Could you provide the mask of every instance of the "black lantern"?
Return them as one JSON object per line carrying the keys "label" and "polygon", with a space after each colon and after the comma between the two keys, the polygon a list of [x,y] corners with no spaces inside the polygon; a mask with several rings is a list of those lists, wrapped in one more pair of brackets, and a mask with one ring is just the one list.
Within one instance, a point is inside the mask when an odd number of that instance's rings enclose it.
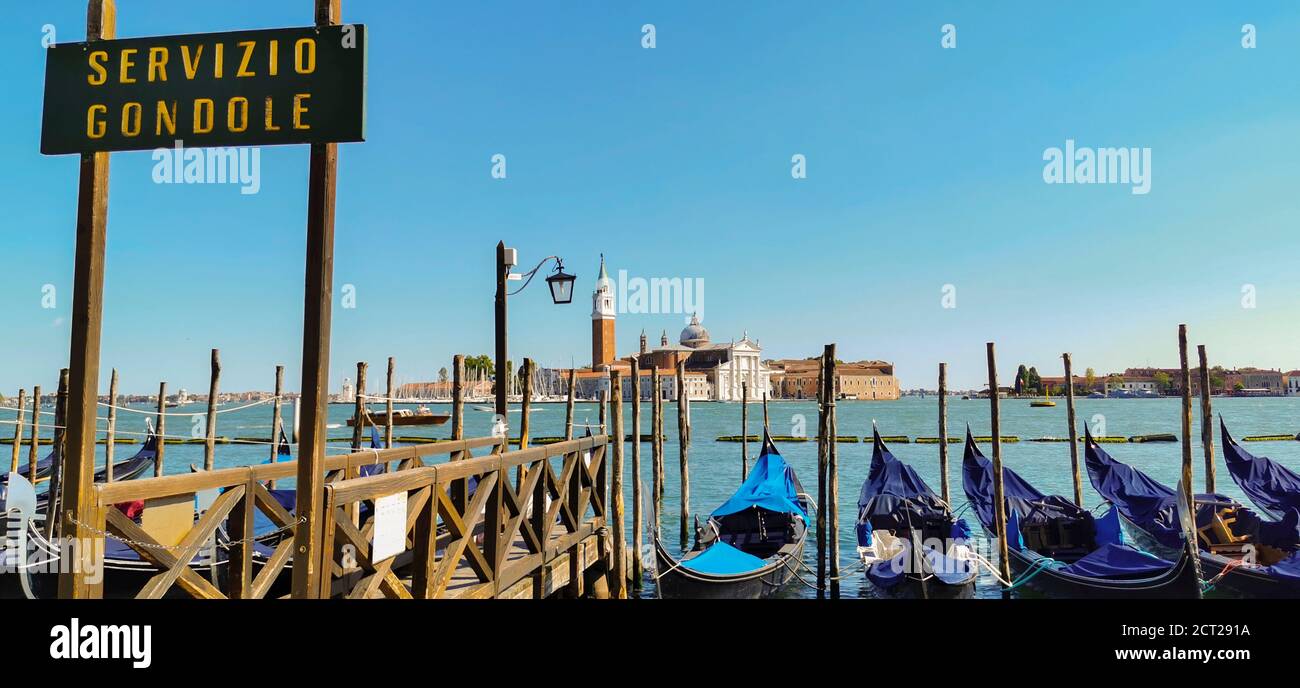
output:
{"label": "black lantern", "polygon": [[568,304],[572,302],[573,290],[573,285],[575,280],[575,276],[568,274],[563,271],[563,263],[557,257],[557,264],[552,274],[546,280],[551,291],[554,304]]}

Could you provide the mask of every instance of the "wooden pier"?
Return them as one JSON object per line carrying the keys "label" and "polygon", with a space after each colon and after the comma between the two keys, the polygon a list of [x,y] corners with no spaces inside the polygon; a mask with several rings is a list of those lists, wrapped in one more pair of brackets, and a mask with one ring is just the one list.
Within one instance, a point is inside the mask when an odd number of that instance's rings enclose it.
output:
{"label": "wooden pier", "polygon": [[[599,435],[506,453],[504,438],[487,437],[360,452],[325,458],[324,514],[320,558],[321,584],[308,598],[542,598],[556,596],[608,595],[614,538],[607,527],[607,435]],[[160,570],[134,595],[154,599],[179,590],[193,597],[244,599],[288,596],[296,530],[303,525],[267,489],[268,482],[293,477],[299,467],[292,461],[94,485],[90,528],[123,541]],[[196,494],[220,491],[208,509],[173,543],[161,542],[113,505],[143,499],[147,510],[179,505],[188,510]],[[404,550],[375,562],[370,555],[379,516],[375,501],[396,495],[405,498]],[[220,587],[190,565],[225,520],[231,540],[227,576]],[[282,531],[271,555],[254,557],[254,516],[258,511]],[[366,477],[344,478],[381,463],[385,471]],[[94,598],[103,595],[102,585],[80,581]]]}

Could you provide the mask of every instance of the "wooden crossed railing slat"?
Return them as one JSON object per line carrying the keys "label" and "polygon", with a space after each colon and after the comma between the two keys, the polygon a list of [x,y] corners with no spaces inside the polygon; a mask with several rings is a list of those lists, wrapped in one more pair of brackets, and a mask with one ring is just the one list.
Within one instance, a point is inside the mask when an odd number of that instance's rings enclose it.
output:
{"label": "wooden crossed railing slat", "polygon": [[[293,557],[293,533],[299,521],[273,497],[264,483],[296,476],[296,461],[282,462],[95,485],[95,506],[92,527],[124,541],[145,561],[160,569],[139,591],[136,597],[159,598],[175,587],[197,598],[261,598],[268,595]],[[505,438],[484,437],[331,456],[324,461],[327,474],[345,475],[367,465],[397,463],[397,470],[383,476],[398,476],[425,468],[425,460],[439,455],[470,461],[474,449],[491,448],[490,460],[496,461],[505,445]],[[176,545],[165,546],[112,505],[142,499],[148,507],[150,500],[192,496],[198,492],[216,489],[223,491]],[[192,567],[196,557],[225,521],[231,540],[227,545],[225,591]],[[259,511],[284,533],[270,556],[257,560],[260,570],[255,571],[253,552],[254,516]],[[415,526],[421,510],[431,501],[431,491],[411,504],[410,532]],[[380,575],[377,586],[400,597],[401,592],[392,587],[396,576]],[[360,543],[369,541],[369,530],[363,529],[343,535]]]}
{"label": "wooden crossed railing slat", "polygon": [[[339,481],[326,486],[326,513],[323,552],[329,559],[321,569],[330,573],[319,592],[322,596],[428,598],[451,595],[471,597],[491,596],[537,572],[540,567],[561,553],[569,551],[604,524],[604,454],[607,437],[596,436],[400,472]],[[354,525],[351,514],[360,513],[362,503],[402,492],[407,493],[406,537],[409,557],[397,556],[377,563],[370,559],[374,514],[361,526]],[[459,492],[471,477],[479,481],[471,495]],[[562,457],[563,464],[558,476],[550,461]]]}

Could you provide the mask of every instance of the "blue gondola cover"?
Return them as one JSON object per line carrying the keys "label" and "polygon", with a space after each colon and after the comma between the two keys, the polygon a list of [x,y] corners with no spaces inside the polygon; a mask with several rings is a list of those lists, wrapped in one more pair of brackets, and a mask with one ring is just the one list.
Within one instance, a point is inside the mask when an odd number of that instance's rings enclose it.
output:
{"label": "blue gondola cover", "polygon": [[873,428],[873,451],[869,474],[860,491],[858,506],[859,540],[862,540],[862,524],[869,524],[870,528],[894,531],[919,527],[928,521],[948,521],[950,517],[942,501],[911,466],[899,460],[890,452],[877,431]]}
{"label": "blue gondola cover", "polygon": [[739,549],[722,541],[717,541],[698,555],[680,562],[681,566],[697,572],[718,575],[731,575],[740,574],[759,569],[767,565],[766,561]]}
{"label": "blue gondola cover", "polygon": [[749,475],[732,497],[711,514],[714,519],[753,508],[760,508],[777,513],[794,513],[803,518],[806,524],[810,521],[798,498],[799,488],[792,469],[784,460],[769,439],[765,437],[762,452]]}
{"label": "blue gondola cover", "polygon": [[1256,457],[1245,451],[1229,434],[1221,418],[1221,434],[1225,461],[1233,479],[1256,506],[1276,518],[1282,518],[1287,511],[1300,508],[1300,475],[1266,457]]}

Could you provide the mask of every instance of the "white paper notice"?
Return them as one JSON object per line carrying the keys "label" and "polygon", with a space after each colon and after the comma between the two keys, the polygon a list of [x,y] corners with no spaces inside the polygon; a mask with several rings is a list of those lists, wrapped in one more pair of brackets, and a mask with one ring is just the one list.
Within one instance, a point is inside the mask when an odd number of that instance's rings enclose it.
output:
{"label": "white paper notice", "polygon": [[405,551],[407,512],[407,493],[405,491],[375,499],[374,532],[371,555],[371,562],[378,563]]}

